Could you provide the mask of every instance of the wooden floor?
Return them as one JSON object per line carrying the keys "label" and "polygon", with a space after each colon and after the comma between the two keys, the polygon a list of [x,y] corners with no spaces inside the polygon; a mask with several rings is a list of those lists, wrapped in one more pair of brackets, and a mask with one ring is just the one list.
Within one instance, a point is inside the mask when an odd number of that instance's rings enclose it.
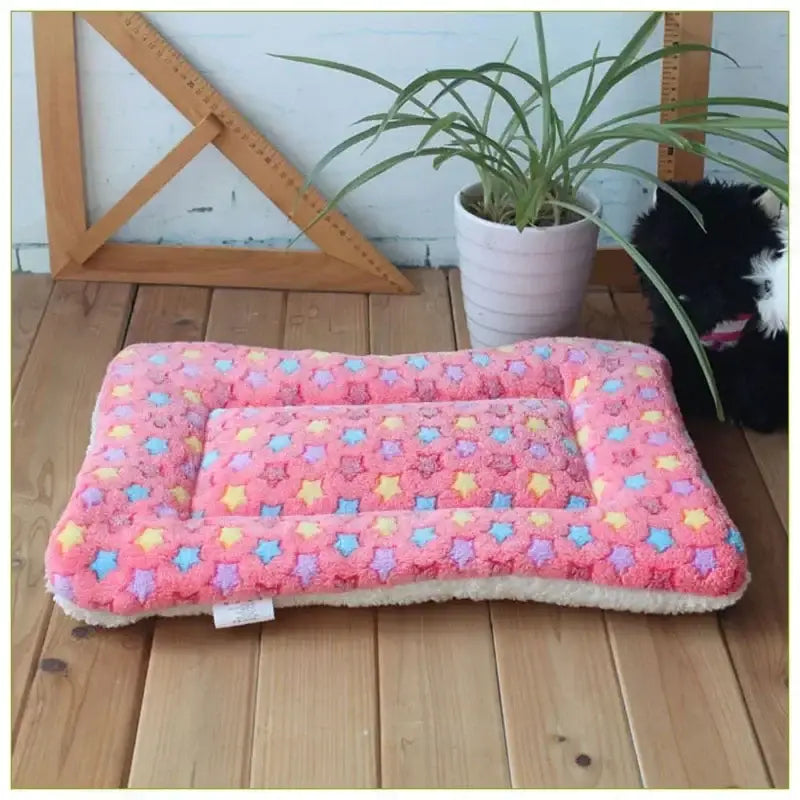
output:
{"label": "wooden floor", "polygon": [[[110,632],[79,625],[54,609],[42,586],[45,542],[70,493],[87,444],[90,414],[106,365],[123,343],[205,339],[266,346],[383,354],[468,346],[457,271],[411,270],[420,295],[399,297],[69,283],[50,284],[44,276],[16,275],[13,280],[13,786],[27,787],[786,787],[788,779],[787,720],[787,438],[752,435],[713,424],[690,427],[703,461],[747,543],[754,581],[739,605],[717,616],[651,617],[515,603],[456,603],[385,609],[299,609],[282,611],[272,624],[216,631],[207,619],[160,620]],[[582,326],[588,336],[645,340],[648,326],[640,296],[595,288],[587,296]]]}

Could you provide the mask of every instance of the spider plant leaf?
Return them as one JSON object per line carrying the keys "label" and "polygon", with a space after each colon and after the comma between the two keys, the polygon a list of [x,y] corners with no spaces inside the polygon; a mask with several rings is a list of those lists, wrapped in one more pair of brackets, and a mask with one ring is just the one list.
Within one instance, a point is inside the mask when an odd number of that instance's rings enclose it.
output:
{"label": "spider plant leaf", "polygon": [[[482,121],[482,128],[484,132],[488,132],[493,104],[496,96],[495,92],[490,91],[484,110]],[[515,38],[503,61],[504,65],[508,63],[515,49],[519,38]],[[502,71],[495,71],[494,80],[499,84],[502,79]]]}
{"label": "spider plant leaf", "polygon": [[[706,231],[702,215],[696,207],[671,185],[648,171],[633,166],[603,162],[583,166],[593,172],[604,170],[617,171],[633,175],[654,184],[686,209],[704,232]],[[578,171],[581,167],[576,167],[574,171]]]}
{"label": "spider plant leaf", "polygon": [[620,234],[606,222],[586,209],[573,203],[551,200],[551,204],[560,206],[590,220],[599,228],[616,241],[628,254],[640,268],[664,299],[684,332],[706,380],[713,399],[718,420],[725,421],[724,411],[712,368],[698,334],[694,326],[681,304],[648,260]]}
{"label": "spider plant leaf", "polygon": [[450,79],[465,78],[467,82],[474,82],[485,86],[494,91],[506,102],[513,113],[519,118],[521,127],[530,136],[530,131],[524,114],[518,102],[512,93],[496,81],[475,70],[444,68],[432,71],[411,81],[400,93],[387,113],[390,119],[408,102],[419,92],[432,83]]}
{"label": "spider plant leaf", "polygon": [[539,63],[542,106],[542,141],[541,150],[543,157],[547,158],[553,145],[553,129],[554,125],[551,98],[551,90],[546,49],[546,45],[541,12],[534,12],[534,24],[537,46],[537,52]]}
{"label": "spider plant leaf", "polygon": [[451,112],[427,125],[428,129],[423,136],[416,148],[417,153],[426,146],[435,136],[441,132],[450,129],[456,121],[462,118],[461,112]]}

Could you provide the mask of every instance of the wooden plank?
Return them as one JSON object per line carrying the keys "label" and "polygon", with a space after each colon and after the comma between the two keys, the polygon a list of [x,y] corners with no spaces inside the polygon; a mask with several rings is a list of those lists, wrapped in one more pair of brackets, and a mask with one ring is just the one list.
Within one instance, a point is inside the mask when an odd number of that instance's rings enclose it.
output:
{"label": "wooden plank", "polygon": [[[572,609],[559,609],[537,604],[490,603],[512,779],[514,787],[623,787],[640,785],[635,756],[623,708],[617,689],[615,672],[601,612]],[[582,335],[619,339],[620,327],[607,290],[588,291],[581,314]],[[467,347],[469,339],[461,301],[460,274],[454,270],[449,274],[457,347]]]}
{"label": "wooden plank", "polygon": [[175,789],[242,788],[248,785],[252,739],[253,707],[257,678],[259,626],[216,630],[211,619],[205,616],[175,620],[160,620],[156,622],[128,786],[132,788],[171,788]]}
{"label": "wooden plank", "polygon": [[[254,787],[329,788],[361,788],[378,786],[377,742],[378,738],[375,642],[375,612],[371,609],[304,608],[279,610],[276,621],[263,626],[261,644],[250,786]],[[284,346],[291,349],[314,348],[358,354],[367,352],[367,304],[363,295],[288,294]]]}
{"label": "wooden plank", "polygon": [[[14,785],[57,785],[65,749],[54,744],[60,736],[67,750],[73,732],[69,718],[56,727],[49,724],[55,702],[71,692],[74,676],[39,669],[34,676],[53,603],[45,591],[42,566],[47,539],[69,497],[86,448],[92,409],[106,366],[120,344],[130,308],[131,287],[75,284],[55,286],[12,404],[14,440],[11,469],[12,491],[12,717],[15,730],[19,729],[13,764]],[[70,655],[52,651],[47,641],[44,656],[64,659],[70,665]],[[34,687],[23,719],[21,715],[32,679]],[[84,767],[87,776],[94,769]]]}
{"label": "wooden plank", "polygon": [[[216,631],[209,617],[178,620],[157,620],[128,785],[137,788],[240,788],[248,786],[251,760],[253,718],[259,649],[259,626]],[[205,336],[206,340],[274,347],[281,345],[284,296],[280,293],[236,290],[216,290],[212,296]],[[186,314],[186,301],[190,299],[202,314],[208,296],[200,290],[188,288],[189,296],[178,302],[179,318],[192,318],[196,323],[202,317]],[[202,736],[196,732],[206,729],[212,719],[214,735]],[[202,330],[196,327],[187,334],[190,339],[201,338]]]}
{"label": "wooden plank", "polygon": [[[413,787],[437,788],[509,786],[509,778],[488,604],[467,602],[378,609],[378,621],[382,786],[394,788]],[[384,354],[453,349],[455,344],[445,272],[419,269],[407,273],[421,294],[412,298],[370,297],[371,352]]]}
{"label": "wooden plank", "polygon": [[[736,608],[720,616],[733,657],[732,665],[715,616],[664,618],[656,621],[619,614],[608,614],[609,629],[646,786],[651,787],[682,787],[769,786],[769,781],[747,713],[752,717],[763,751],[769,752],[764,741],[770,742],[776,767],[780,759],[781,714],[785,714],[786,692],[780,681],[785,674],[785,626],[785,571],[781,582],[780,570],[786,563],[768,553],[758,551],[769,571],[760,593],[751,587]],[[771,529],[764,530],[764,514],[775,516],[740,431],[706,422],[689,428],[702,459],[723,500],[748,542],[771,536]],[[649,338],[649,314],[643,296],[613,295],[628,339],[647,342]],[[752,532],[748,539],[745,512],[751,508]],[[760,675],[766,663],[771,669]],[[710,435],[714,443],[703,444]],[[736,640],[739,653],[730,644]],[[785,551],[787,539],[780,537]]]}
{"label": "wooden plank", "polygon": [[612,288],[616,290],[636,292],[640,291],[640,285],[633,261],[622,248],[608,247],[610,248],[599,248],[596,254],[589,282],[594,285]]}
{"label": "wooden plank", "polygon": [[33,29],[39,124],[46,215],[52,274],[57,274],[68,247],[86,228],[86,211],[80,130],[74,22],[74,13],[67,11],[34,12]]}
{"label": "wooden plank", "polygon": [[788,788],[789,761],[788,740],[788,542],[782,525],[747,446],[741,431],[713,423],[691,425],[689,429],[710,477],[743,537],[746,544],[752,581],[743,598],[736,606],[720,614],[722,627],[738,678],[772,781],[776,788]]}
{"label": "wooden plank", "polygon": [[[35,675],[18,736],[15,754],[16,783],[21,786],[120,787],[126,784],[151,640],[152,622],[145,622],[131,627],[99,632],[75,623],[59,611],[51,616],[42,651],[42,667],[65,664],[65,670],[39,669]],[[202,338],[210,293],[206,290],[140,287],[125,338],[125,345],[143,341],[189,340]],[[79,318],[62,327],[60,340],[52,343],[51,353],[61,353],[68,330],[79,327],[99,339],[103,337]],[[69,353],[81,353],[81,358],[63,359],[71,370],[84,361],[81,347],[70,347]],[[109,360],[119,343],[119,336],[105,344],[112,349],[105,360]],[[81,462],[78,457],[69,477],[67,492],[72,488],[75,471]],[[81,456],[84,449],[88,421],[82,427]],[[120,291],[119,287],[103,287],[106,292]],[[72,287],[61,283],[57,289],[67,291]],[[99,378],[90,388],[95,393],[100,383]],[[64,428],[64,418],[57,414],[59,424]],[[173,634],[179,637],[177,620]]]}
{"label": "wooden plank", "polygon": [[208,115],[202,120],[168,153],[155,165],[118,201],[97,221],[74,242],[70,246],[64,264],[71,260],[76,264],[82,264],[174,177],[218,135],[222,129],[221,123],[212,115]]}
{"label": "wooden plank", "polygon": [[[169,45],[141,14],[136,12],[81,12],[90,24],[187,118],[194,123],[211,112],[224,123],[225,129],[213,144],[302,230],[325,208],[327,202],[315,188],[310,187],[300,196],[305,177],[219,93],[182,55]],[[352,226],[339,210],[332,210],[307,231],[308,236],[326,253],[378,279],[383,285],[383,291],[410,292],[409,281]]]}
{"label": "wooden plank", "polygon": [[789,529],[788,516],[788,491],[789,449],[788,432],[777,432],[770,434],[762,434],[754,431],[746,430],[745,437],[771,497],[776,510],[787,533]]}
{"label": "wooden plank", "polygon": [[16,389],[50,295],[52,286],[49,276],[24,273],[14,273],[11,280],[11,313],[12,317],[11,346],[11,381],[12,395]]}
{"label": "wooden plank", "polygon": [[386,284],[371,276],[360,272],[348,264],[321,252],[297,250],[269,250],[249,248],[153,245],[108,242],[81,267],[66,267],[58,274],[58,279],[111,281],[175,285],[308,290],[313,291],[386,291]]}

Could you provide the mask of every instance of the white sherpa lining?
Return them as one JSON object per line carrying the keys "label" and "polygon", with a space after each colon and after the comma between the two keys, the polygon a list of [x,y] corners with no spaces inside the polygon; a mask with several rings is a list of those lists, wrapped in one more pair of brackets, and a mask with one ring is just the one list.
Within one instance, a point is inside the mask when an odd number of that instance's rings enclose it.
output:
{"label": "white sherpa lining", "polygon": [[[433,601],[442,602],[456,599],[532,601],[574,607],[596,607],[602,609],[657,614],[703,613],[719,610],[734,604],[744,593],[750,580],[750,573],[738,592],[719,597],[659,590],[605,586],[583,581],[514,576],[419,582],[384,588],[356,590],[338,593],[280,596],[273,598],[275,609],[306,606],[364,607],[413,604]],[[55,601],[68,615],[87,624],[105,627],[121,627],[149,617],[174,617],[212,614],[212,605],[186,605],[155,612],[125,616],[102,611],[84,609],[61,597],[54,595]]]}

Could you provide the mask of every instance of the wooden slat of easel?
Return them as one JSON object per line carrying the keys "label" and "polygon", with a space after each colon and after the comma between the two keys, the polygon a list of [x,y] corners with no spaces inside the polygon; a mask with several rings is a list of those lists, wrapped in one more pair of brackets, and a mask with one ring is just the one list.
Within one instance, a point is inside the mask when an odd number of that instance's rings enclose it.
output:
{"label": "wooden slat of easel", "polygon": [[[51,242],[51,270],[55,278],[143,282],[149,278],[135,269],[132,275],[123,270],[103,268],[89,254],[103,254],[102,235],[109,236],[171,177],[174,167],[183,167],[194,154],[191,146],[211,129],[208,117],[221,121],[222,129],[212,140],[217,148],[293,221],[303,228],[325,207],[326,200],[313,188],[299,196],[304,178],[271,143],[249,124],[139,13],[115,12],[87,12],[81,15],[195,125],[200,126],[128,193],[91,231],[87,233],[75,59],[74,13],[70,12],[34,12],[37,78],[42,154],[45,176],[45,198]],[[245,266],[239,266],[237,285],[408,293],[413,290],[408,280],[335,209],[306,232],[321,249],[327,269],[323,280],[318,282],[317,261],[301,251],[255,250]],[[230,286],[224,270],[198,272],[190,281],[185,274],[193,271],[192,258],[211,255],[226,260],[225,248],[184,248],[171,254],[182,256],[176,265],[164,257],[159,282]]]}

